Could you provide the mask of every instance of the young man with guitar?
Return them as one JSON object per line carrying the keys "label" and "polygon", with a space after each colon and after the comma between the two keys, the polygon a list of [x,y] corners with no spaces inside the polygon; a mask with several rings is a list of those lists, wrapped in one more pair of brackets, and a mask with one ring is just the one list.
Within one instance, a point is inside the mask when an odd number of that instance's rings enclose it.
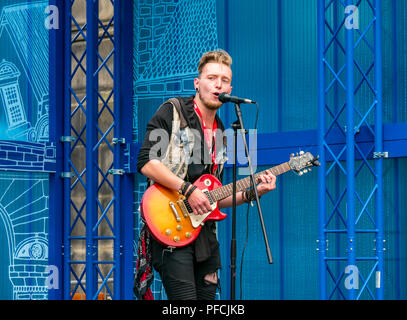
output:
{"label": "young man with guitar", "polygon": [[[220,187],[223,165],[226,160],[226,143],[223,135],[224,127],[216,113],[223,103],[217,98],[220,93],[231,93],[232,84],[231,56],[222,50],[203,53],[198,66],[198,78],[193,79],[196,93],[193,97],[170,99],[161,106],[148,124],[145,137],[139,153],[137,165],[138,171],[149,179],[153,191],[143,197],[142,207],[143,217],[147,221],[148,229],[143,228],[139,245],[139,260],[137,268],[135,291],[141,300],[152,296],[148,288],[152,271],[149,263],[159,272],[167,295],[170,300],[197,299],[214,299],[218,283],[217,271],[220,267],[219,244],[217,240],[215,219],[220,221],[223,217],[203,221],[200,217],[205,217],[218,209],[232,206],[232,195],[217,198],[202,190],[206,187]],[[276,188],[276,176],[267,170],[258,176],[257,190],[260,196]],[[252,189],[239,190],[236,196],[237,206],[255,199]],[[168,194],[168,199],[174,196],[174,201],[162,201]]]}

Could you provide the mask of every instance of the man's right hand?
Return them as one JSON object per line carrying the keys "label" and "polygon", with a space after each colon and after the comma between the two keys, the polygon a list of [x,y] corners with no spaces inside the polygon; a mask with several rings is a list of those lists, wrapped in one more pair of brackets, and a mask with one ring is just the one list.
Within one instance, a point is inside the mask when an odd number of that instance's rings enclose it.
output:
{"label": "man's right hand", "polygon": [[[212,209],[209,201],[207,197],[202,191],[197,188],[192,192],[192,193],[187,200],[192,210],[195,215],[200,215],[205,214],[211,211],[212,211]],[[192,186],[192,185],[187,189],[186,193],[186,195]]]}

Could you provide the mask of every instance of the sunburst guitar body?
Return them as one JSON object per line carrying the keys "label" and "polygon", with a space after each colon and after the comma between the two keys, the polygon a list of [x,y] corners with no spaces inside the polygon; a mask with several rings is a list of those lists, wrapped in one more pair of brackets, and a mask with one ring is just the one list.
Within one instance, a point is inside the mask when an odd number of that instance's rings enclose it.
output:
{"label": "sunburst guitar body", "polygon": [[180,247],[185,246],[191,243],[197,238],[204,223],[209,220],[221,220],[226,219],[227,215],[219,211],[217,202],[213,201],[209,192],[222,186],[219,180],[213,176],[208,174],[201,177],[193,184],[207,195],[211,203],[212,211],[203,215],[194,215],[186,199],[176,191],[167,188],[159,184],[154,184],[148,188],[143,196],[141,203],[141,213],[153,236],[156,240],[165,245],[176,247]]}

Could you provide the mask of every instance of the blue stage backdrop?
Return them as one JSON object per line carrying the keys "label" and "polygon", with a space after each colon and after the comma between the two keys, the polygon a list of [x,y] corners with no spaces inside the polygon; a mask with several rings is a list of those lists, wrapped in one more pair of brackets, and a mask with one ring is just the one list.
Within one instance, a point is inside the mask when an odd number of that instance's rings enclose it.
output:
{"label": "blue stage backdrop", "polygon": [[[219,48],[227,50],[233,57],[233,94],[257,100],[260,106],[256,128],[256,107],[242,105],[246,129],[257,129],[256,140],[250,140],[257,171],[288,161],[290,154],[303,150],[318,154],[319,115],[321,90],[326,99],[326,126],[333,124],[332,136],[326,138],[334,152],[342,149],[346,130],[345,91],[345,33],[343,26],[335,31],[345,19],[344,1],[312,0],[133,0],[113,3],[133,5],[133,12],[123,9],[113,24],[126,35],[132,31],[134,51],[126,50],[129,43],[114,48],[115,70],[127,74],[118,80],[125,87],[129,65],[121,65],[122,49],[133,56],[132,101],[127,101],[130,94],[122,88],[113,90],[122,115],[133,112],[132,141],[126,143],[133,156],[144,135],[146,124],[162,102],[171,97],[194,95],[193,79],[197,76],[197,62],[203,52]],[[69,182],[59,177],[71,155],[63,155],[60,138],[72,129],[68,126],[64,128],[62,113],[70,115],[71,105],[63,105],[70,96],[71,67],[70,29],[51,34],[46,25],[50,0],[0,0],[0,299],[41,299],[70,297],[71,263],[69,254],[70,240],[71,203],[63,195],[62,183],[69,194]],[[348,252],[346,226],[348,215],[344,191],[347,181],[339,166],[347,168],[344,154],[334,161],[332,154],[327,154],[327,167],[335,165],[324,181],[331,194],[325,196],[327,224],[324,231],[320,220],[318,168],[300,177],[291,172],[277,178],[278,189],[260,199],[274,264],[268,263],[257,207],[240,206],[237,212],[237,256],[236,299],[344,299],[348,298],[346,259]],[[375,103],[375,66],[371,66],[374,40],[372,13],[375,4],[381,3],[382,62],[383,97],[384,149],[389,155],[383,161],[383,242],[378,247],[374,233],[359,232],[355,249],[358,253],[359,287],[356,291],[359,299],[373,299],[379,283],[386,299],[407,299],[407,278],[403,270],[407,269],[407,201],[405,196],[407,189],[407,115],[407,2],[403,0],[361,0],[358,6],[360,29],[354,30],[355,54],[355,125],[360,124],[356,138],[363,148],[372,143],[371,126],[375,125],[374,113],[367,112]],[[146,177],[134,174],[134,224],[130,234],[134,236],[134,253],[128,253],[129,231],[126,223],[118,224],[114,238],[126,239],[123,253],[120,241],[115,251],[115,297],[132,297],[131,268],[135,268],[137,239],[140,227],[139,203],[146,186]],[[375,205],[373,200],[375,182],[371,170],[375,163],[371,152],[365,160],[361,152],[356,152],[355,168],[361,168],[355,180],[357,221],[358,231],[376,228]],[[218,236],[222,253],[221,285],[217,299],[230,299],[230,269],[231,209],[227,220],[218,223]],[[324,53],[325,61],[318,59],[318,7],[325,11],[325,45],[331,44]],[[55,263],[60,268],[60,283],[64,293],[49,290],[49,276]],[[225,104],[218,113],[228,128],[236,119],[233,104]],[[69,14],[72,1],[52,1],[61,6],[60,17],[68,18],[59,29],[72,23]],[[374,273],[371,264],[376,262],[377,250],[383,243],[384,273]],[[152,288],[156,299],[167,299],[157,273]],[[325,83],[321,84],[317,75],[321,62],[325,63]],[[231,161],[224,175],[224,184],[232,181]],[[321,255],[332,260],[329,269],[321,269]],[[130,13],[133,20],[133,31],[116,21],[128,21]],[[96,56],[86,61],[95,67],[100,63]],[[248,175],[244,165],[239,168],[239,178]],[[116,182],[133,174],[130,170],[122,176],[114,176]],[[94,70],[86,69],[87,80],[95,77]],[[318,243],[321,232],[328,235],[324,244]],[[122,191],[115,198],[118,204],[126,193]],[[91,28],[97,38],[97,22]],[[91,268],[95,267],[91,258],[86,261]],[[99,43],[89,35],[91,44]],[[95,201],[84,196],[83,201]],[[90,240],[85,234],[82,242]]]}
{"label": "blue stage backdrop", "polygon": [[49,1],[23,1],[1,0],[0,5],[0,179],[0,299],[47,299],[48,295],[46,280],[49,273],[48,262],[49,175],[47,173],[55,161],[55,150],[53,145],[49,143],[49,92],[48,31],[44,25],[47,15],[44,11]]}

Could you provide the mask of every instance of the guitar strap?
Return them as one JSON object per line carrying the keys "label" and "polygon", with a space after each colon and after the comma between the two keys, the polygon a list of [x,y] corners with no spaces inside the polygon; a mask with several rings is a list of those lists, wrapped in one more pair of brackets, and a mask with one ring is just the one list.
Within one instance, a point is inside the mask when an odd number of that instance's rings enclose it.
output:
{"label": "guitar strap", "polygon": [[181,109],[181,105],[178,99],[176,98],[172,98],[168,100],[168,101],[174,106],[178,113],[180,121],[180,129],[183,129],[187,127],[188,125],[186,119],[185,119]]}

